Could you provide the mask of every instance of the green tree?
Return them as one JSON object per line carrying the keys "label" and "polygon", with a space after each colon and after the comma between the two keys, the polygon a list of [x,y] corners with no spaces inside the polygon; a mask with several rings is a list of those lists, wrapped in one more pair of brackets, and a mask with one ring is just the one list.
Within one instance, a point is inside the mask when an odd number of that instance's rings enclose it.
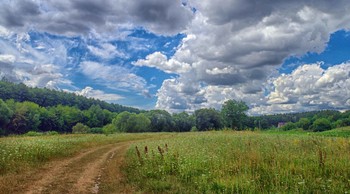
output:
{"label": "green tree", "polygon": [[318,118],[320,119],[316,119],[313,123],[311,127],[312,130],[316,132],[319,132],[329,130],[331,129],[331,123],[328,119],[324,118]]}
{"label": "green tree", "polygon": [[244,125],[243,127],[244,122],[247,117],[247,116],[245,112],[249,109],[245,102],[241,101],[231,100],[227,100],[223,105],[221,111],[221,113],[225,127],[227,127],[233,129],[243,129]]}
{"label": "green tree", "polygon": [[0,99],[0,128],[2,128],[6,126],[10,121],[11,118],[13,114],[13,112],[7,105],[4,101]]}
{"label": "green tree", "polygon": [[122,132],[127,132],[127,126],[128,122],[127,124],[129,117],[133,114],[125,111],[117,115],[115,119],[112,120],[112,124],[115,126],[117,131]]}
{"label": "green tree", "polygon": [[311,123],[309,119],[307,118],[300,118],[302,119],[298,119],[300,120],[296,123],[297,127],[302,128],[304,130],[308,130],[311,125]]}
{"label": "green tree", "polygon": [[143,114],[142,113],[138,114],[126,112],[121,112],[123,113],[118,114],[116,118],[114,120],[113,118],[112,124],[116,127],[117,131],[124,132],[133,132],[131,133],[138,132],[144,132],[149,131],[151,123],[150,119]]}
{"label": "green tree", "polygon": [[106,135],[112,134],[112,133],[116,132],[116,127],[112,124],[109,124],[105,125],[102,129],[103,133]]}
{"label": "green tree", "polygon": [[106,121],[106,117],[105,113],[99,105],[92,105],[88,110],[84,111],[84,114],[87,118],[87,122],[86,122],[89,127],[101,127],[103,126],[105,121]]}
{"label": "green tree", "polygon": [[222,127],[222,123],[220,115],[220,113],[214,109],[210,108],[204,108],[195,111],[196,122],[196,126],[199,131],[204,131],[212,129],[219,129]]}
{"label": "green tree", "polygon": [[164,110],[152,110],[148,112],[147,111],[146,116],[150,119],[151,123],[150,125],[151,131],[159,132],[163,131],[164,132],[174,131],[173,126],[174,126],[171,115],[166,111]]}
{"label": "green tree", "polygon": [[195,120],[194,116],[190,115],[185,112],[181,112],[183,113],[173,114],[172,118],[173,118],[175,132],[176,131],[178,132],[191,131],[192,127],[195,126]]}
{"label": "green tree", "polygon": [[76,125],[72,127],[72,133],[79,134],[83,133],[87,133],[90,129],[89,127],[81,123],[77,123]]}
{"label": "green tree", "polygon": [[11,121],[8,126],[9,133],[20,134],[27,133],[25,132],[32,131],[38,131],[38,128],[41,122],[40,118],[41,108],[36,104],[32,102],[26,102],[28,101],[22,103],[18,103],[20,102],[15,103],[15,112],[13,116]]}
{"label": "green tree", "polygon": [[292,122],[290,122],[286,123],[283,127],[280,128],[285,131],[296,129],[298,128],[297,124],[296,124]]}

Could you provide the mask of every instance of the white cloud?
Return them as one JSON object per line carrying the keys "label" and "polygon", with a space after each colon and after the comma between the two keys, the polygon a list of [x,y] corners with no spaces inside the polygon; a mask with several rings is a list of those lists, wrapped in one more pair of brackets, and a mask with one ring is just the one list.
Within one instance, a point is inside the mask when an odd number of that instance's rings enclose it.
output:
{"label": "white cloud", "polygon": [[71,82],[65,78],[61,72],[61,65],[66,64],[64,51],[67,51],[62,43],[56,42],[42,42],[49,48],[53,48],[50,50],[35,50],[30,43],[30,36],[26,33],[22,33],[18,34],[13,34],[10,36],[0,38],[0,77],[4,77],[13,82],[22,82],[31,87],[44,87],[56,89],[61,85],[70,86]]}
{"label": "white cloud", "polygon": [[[277,104],[294,102],[302,99],[279,93],[272,93],[268,99],[264,97],[269,91],[267,86],[270,76],[274,75],[284,60],[291,56],[302,56],[308,52],[322,52],[329,41],[330,34],[341,29],[350,29],[350,15],[346,12],[350,7],[348,1],[338,1],[336,5],[326,0],[314,2],[304,1],[280,1],[271,3],[263,0],[258,2],[239,0],[222,0],[216,1],[205,0],[201,1],[189,1],[190,6],[195,7],[197,11],[191,25],[186,29],[187,38],[168,61],[175,60],[181,63],[187,63],[192,67],[190,73],[178,73],[177,85],[186,85],[188,80],[198,87],[194,89],[203,92],[194,94],[204,99],[201,103],[197,104],[191,100],[192,96],[174,92],[175,84],[170,84],[167,80],[158,91],[158,98],[157,107],[161,108],[170,109],[172,104],[167,102],[167,97],[183,99],[183,107],[217,106],[212,100],[219,102],[223,99],[234,98],[242,99],[253,107],[264,106],[267,102]],[[274,104],[269,107],[277,106],[271,112],[276,112],[282,107],[288,108],[287,104],[279,106]],[[329,102],[329,97],[323,97],[322,100],[314,100],[315,105],[323,100]],[[302,107],[294,106],[294,110],[302,110]],[[329,105],[329,108],[336,108],[336,105]],[[328,88],[327,93],[332,92],[332,88]],[[318,84],[324,84],[322,79]],[[345,91],[350,91],[347,87]],[[328,80],[330,78],[322,78]]]}
{"label": "white cloud", "polygon": [[96,90],[91,87],[88,86],[86,87],[80,91],[76,91],[75,94],[85,96],[85,97],[97,99],[109,102],[113,102],[125,98],[117,94],[112,94],[106,93],[100,90]]}
{"label": "white cloud", "polygon": [[321,68],[320,64],[311,64],[300,66],[290,74],[284,74],[274,79],[272,83],[274,88],[272,92],[267,97],[267,104],[253,108],[252,112],[257,113],[289,112],[318,110],[323,109],[334,109],[341,110],[350,108],[349,100],[350,98],[350,63],[343,63],[343,64],[332,66],[325,70]]}
{"label": "white cloud", "polygon": [[98,82],[110,88],[118,90],[135,91],[145,96],[149,97],[149,92],[147,87],[147,83],[145,79],[133,73],[127,68],[116,65],[107,65],[95,62],[89,61],[85,61],[80,64],[80,71],[85,75],[91,79],[93,79]]}
{"label": "white cloud", "polygon": [[90,52],[96,56],[100,57],[104,59],[111,59],[116,57],[123,58],[127,58],[128,56],[127,54],[119,50],[118,49],[117,47],[112,44],[108,43],[104,43],[98,46],[94,46],[90,45],[87,46],[90,51]]}
{"label": "white cloud", "polygon": [[178,61],[174,59],[171,59],[167,60],[167,57],[163,54],[159,52],[155,52],[147,56],[145,60],[141,59],[137,61],[134,63],[133,64],[137,66],[143,66],[154,67],[168,73],[183,73],[187,72],[191,70],[191,66],[187,63],[183,63]]}

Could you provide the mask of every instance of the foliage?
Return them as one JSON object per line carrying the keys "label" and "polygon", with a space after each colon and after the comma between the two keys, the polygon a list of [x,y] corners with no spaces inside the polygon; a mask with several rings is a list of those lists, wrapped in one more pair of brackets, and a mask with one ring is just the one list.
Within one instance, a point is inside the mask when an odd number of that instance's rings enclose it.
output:
{"label": "foliage", "polygon": [[108,135],[113,133],[116,132],[116,129],[114,125],[113,124],[109,124],[105,126],[102,128],[102,130],[103,134]]}
{"label": "foliage", "polygon": [[331,129],[331,123],[328,119],[324,118],[318,118],[320,119],[316,119],[313,123],[311,127],[312,130],[315,131],[319,131],[317,132],[329,130]]}
{"label": "foliage", "polygon": [[243,124],[247,116],[245,113],[249,108],[248,107],[245,103],[246,102],[233,100],[227,100],[222,106],[221,113],[224,123],[225,127],[227,127],[233,129],[244,129]]}
{"label": "foliage", "polygon": [[95,99],[89,98],[71,93],[64,92],[60,91],[43,88],[32,88],[27,86],[23,84],[17,84],[9,82],[2,80],[0,83],[0,99],[6,100],[9,99],[13,99],[19,102],[29,101],[37,104],[42,107],[51,107],[60,105],[67,106],[74,106],[81,110],[85,110],[89,109],[93,105],[97,105],[104,109],[108,110],[112,112],[121,112],[125,111],[138,113],[141,112],[140,110],[135,108],[123,106],[118,104],[113,104],[103,101]]}
{"label": "foliage", "polygon": [[191,131],[192,127],[196,126],[195,125],[195,119],[194,115],[189,115],[189,114],[185,112],[183,112],[176,114],[176,113],[172,115],[174,126],[174,131],[181,132],[187,131]]}
{"label": "foliage", "polygon": [[149,118],[150,122],[151,120],[150,129],[153,131],[159,132],[163,131],[166,132],[173,131],[174,125],[172,121],[172,117],[171,116],[167,111],[163,110],[151,110],[144,114]]}
{"label": "foliage", "polygon": [[143,114],[142,113],[138,114],[126,112],[121,112],[123,113],[118,114],[116,118],[112,121],[113,126],[115,127],[117,131],[122,132],[129,132],[133,133],[138,132],[148,132],[151,124],[151,120]]}
{"label": "foliage", "polygon": [[303,129],[304,130],[308,130],[310,128],[311,124],[310,120],[307,118],[301,118],[296,124],[296,126]]}
{"label": "foliage", "polygon": [[350,190],[348,182],[350,178],[349,147],[349,140],[344,138],[334,138],[299,135],[282,136],[278,134],[271,134],[252,132],[220,132],[193,133],[179,134],[170,139],[150,140],[131,146],[127,156],[127,166],[125,171],[127,175],[129,183],[136,186],[138,193],[345,193]]}
{"label": "foliage", "polygon": [[73,125],[72,132],[73,133],[77,134],[82,133],[87,133],[90,129],[89,127],[81,123],[77,123],[74,127]]}
{"label": "foliage", "polygon": [[222,123],[221,118],[219,112],[214,109],[210,109],[204,108],[195,111],[196,122],[196,126],[199,131],[206,131],[212,129],[219,129],[222,127]]}
{"label": "foliage", "polygon": [[280,128],[284,131],[292,130],[297,128],[299,127],[294,123],[290,122],[289,122],[287,123],[283,126]]}
{"label": "foliage", "polygon": [[23,135],[26,136],[40,136],[45,135],[43,133],[35,131],[28,131],[28,132]]}
{"label": "foliage", "polygon": [[9,123],[11,118],[13,114],[12,110],[8,108],[7,104],[4,101],[0,99],[0,128],[4,127]]}

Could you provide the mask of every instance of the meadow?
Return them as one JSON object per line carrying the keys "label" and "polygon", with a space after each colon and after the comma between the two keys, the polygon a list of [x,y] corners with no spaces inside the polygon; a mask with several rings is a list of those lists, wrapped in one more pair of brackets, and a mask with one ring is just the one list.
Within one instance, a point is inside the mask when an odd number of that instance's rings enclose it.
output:
{"label": "meadow", "polygon": [[[350,126],[320,133],[306,132],[298,130],[285,132],[281,131],[219,131],[176,133],[144,133],[130,134],[124,133],[108,135],[77,134],[61,135],[45,135],[32,137],[24,136],[17,136],[0,138],[0,177],[3,183],[8,184],[12,181],[14,185],[24,172],[34,169],[39,169],[48,162],[54,163],[61,159],[73,157],[84,150],[119,142],[128,142],[136,140],[128,149],[122,171],[125,176],[125,184],[133,188],[135,192],[148,193],[346,193],[350,192],[350,135]],[[113,188],[113,179],[111,183],[102,181],[101,188],[104,193],[108,193],[108,188]],[[109,162],[106,168],[113,172],[112,167]],[[109,176],[114,179],[119,178],[114,175]]]}
{"label": "meadow", "polygon": [[[350,192],[350,139],[336,136],[347,136],[350,128],[346,128],[325,133],[292,133],[242,132],[225,131],[213,132],[181,133],[177,134],[170,139],[146,141],[134,144],[130,149],[127,155],[127,165],[125,172],[128,178],[128,182],[140,191],[146,193],[346,193]],[[322,135],[332,136],[327,137]]]}
{"label": "meadow", "polygon": [[18,173],[28,169],[39,167],[49,161],[61,158],[67,158],[84,149],[107,144],[145,138],[152,136],[149,134],[120,134],[108,135],[76,134],[69,134],[65,135],[47,135],[30,137],[32,136],[17,136],[0,138],[0,175],[11,173]]}

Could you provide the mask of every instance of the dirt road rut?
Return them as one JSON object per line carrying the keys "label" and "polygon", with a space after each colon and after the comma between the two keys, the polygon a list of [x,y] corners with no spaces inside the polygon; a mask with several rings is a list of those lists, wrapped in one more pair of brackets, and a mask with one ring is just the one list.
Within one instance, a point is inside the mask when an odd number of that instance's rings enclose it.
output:
{"label": "dirt road rut", "polygon": [[[28,194],[49,193],[55,194],[70,193],[99,193],[99,187],[103,170],[108,162],[113,160],[114,168],[117,168],[114,173],[120,173],[113,175],[116,177],[114,181],[114,193],[122,193],[126,192],[124,186],[121,182],[123,181],[122,175],[119,169],[123,163],[125,153],[132,142],[123,142],[121,143],[111,144],[98,147],[87,150],[71,158],[51,163],[34,176],[37,177],[34,181],[26,183],[27,187],[24,192]],[[120,187],[116,187],[119,183]]]}

